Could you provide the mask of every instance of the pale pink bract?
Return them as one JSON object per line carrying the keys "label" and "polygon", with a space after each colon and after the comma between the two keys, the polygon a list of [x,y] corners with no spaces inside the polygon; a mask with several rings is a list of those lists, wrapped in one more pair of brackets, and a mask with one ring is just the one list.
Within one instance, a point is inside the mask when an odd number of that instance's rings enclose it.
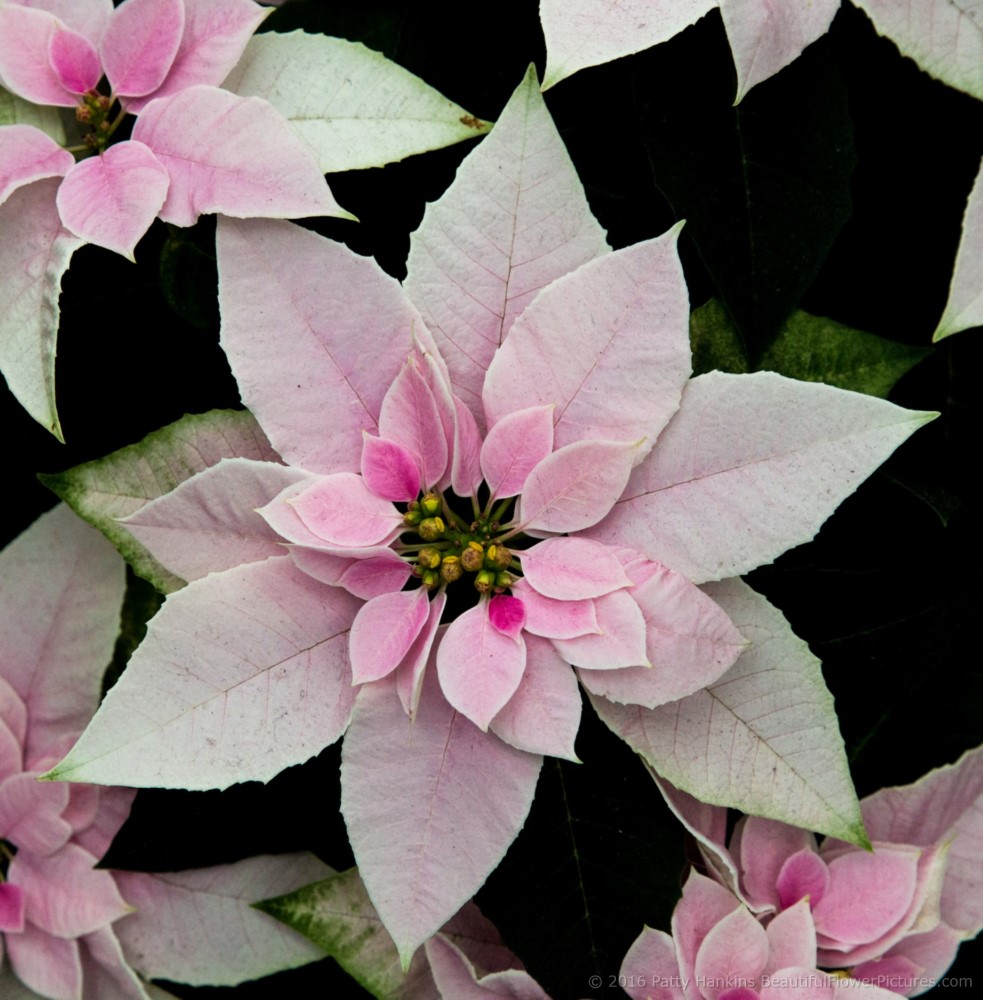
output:
{"label": "pale pink bract", "polygon": [[[10,0],[0,6],[0,83],[15,95],[36,104],[75,109],[96,154],[75,163],[71,154],[40,130],[28,125],[0,126],[0,198],[4,201],[18,188],[47,177],[64,177],[57,195],[58,214],[64,227],[77,237],[132,258],[134,248],[156,217],[186,227],[202,213],[223,212],[239,216],[293,217],[325,214],[346,215],[331,198],[313,152],[265,100],[235,96],[218,88],[238,60],[251,35],[269,12],[250,0],[128,0],[115,9],[109,0],[79,0],[74,4]],[[140,115],[130,140],[105,146],[123,112]],[[111,93],[101,96],[96,88],[105,73]],[[123,108],[115,119],[110,108],[117,99]]]}

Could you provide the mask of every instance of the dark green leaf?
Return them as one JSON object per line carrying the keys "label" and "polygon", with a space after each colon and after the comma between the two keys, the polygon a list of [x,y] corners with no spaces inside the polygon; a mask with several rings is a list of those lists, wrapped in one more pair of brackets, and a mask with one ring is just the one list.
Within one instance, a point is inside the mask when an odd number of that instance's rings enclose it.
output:
{"label": "dark green leaf", "polygon": [[[763,353],[755,370],[770,370],[802,381],[821,382],[841,388],[886,398],[897,380],[931,352],[931,348],[906,345],[797,310],[783,325],[776,339]],[[690,326],[694,374],[715,370],[744,374],[748,369],[738,333],[724,306],[717,300],[711,300],[692,312]]]}
{"label": "dark green leaf", "polygon": [[201,329],[215,328],[218,323],[218,307],[216,294],[217,270],[214,248],[214,226],[204,222],[188,230],[169,226],[169,234],[160,251],[159,270],[162,293],[168,305],[186,322]]}
{"label": "dark green leaf", "polygon": [[754,89],[736,108],[732,106],[734,87],[730,56],[719,20],[711,14],[691,35],[690,44],[698,44],[698,55],[687,62],[681,79],[678,62],[666,69],[657,59],[648,60],[640,86],[646,89],[652,102],[642,125],[657,182],[679,217],[688,220],[683,236],[692,239],[736,326],[753,363],[776,334],[812,281],[850,212],[850,180],[855,158],[845,89],[824,39],[809,47],[797,61]]}
{"label": "dark green leaf", "polygon": [[[576,749],[584,764],[546,759],[527,825],[475,900],[509,944],[553,1000],[588,996],[625,996],[615,984],[624,954],[645,925],[668,929],[671,912],[680,895],[680,880],[685,866],[683,829],[662,801],[640,760],[602,725],[586,703]],[[601,989],[589,982],[592,975],[601,977]]]}

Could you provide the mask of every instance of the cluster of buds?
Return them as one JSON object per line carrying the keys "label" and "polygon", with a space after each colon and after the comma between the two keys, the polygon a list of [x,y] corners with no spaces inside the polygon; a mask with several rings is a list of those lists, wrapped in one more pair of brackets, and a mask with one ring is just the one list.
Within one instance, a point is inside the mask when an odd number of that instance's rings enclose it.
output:
{"label": "cluster of buds", "polygon": [[82,98],[82,102],[76,109],[76,119],[80,124],[89,126],[91,131],[85,135],[83,140],[88,147],[95,150],[100,150],[105,147],[112,130],[112,125],[109,120],[109,113],[113,105],[113,99],[94,90],[90,90]]}
{"label": "cluster of buds", "polygon": [[509,549],[490,538],[500,525],[475,522],[468,528],[451,514],[453,523],[449,526],[442,515],[443,503],[439,494],[428,493],[418,501],[410,502],[403,523],[412,528],[423,540],[434,544],[425,546],[419,551],[413,572],[427,589],[432,589],[442,583],[453,583],[467,573],[475,573],[474,586],[479,592],[501,594],[515,581],[509,569],[514,559]]}

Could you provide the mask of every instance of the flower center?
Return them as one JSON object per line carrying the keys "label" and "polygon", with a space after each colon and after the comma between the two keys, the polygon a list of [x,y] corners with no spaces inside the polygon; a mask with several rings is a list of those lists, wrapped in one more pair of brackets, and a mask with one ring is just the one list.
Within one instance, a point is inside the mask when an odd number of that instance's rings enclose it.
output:
{"label": "flower center", "polygon": [[413,573],[429,591],[467,577],[479,593],[502,594],[511,586],[518,574],[518,562],[501,540],[509,531],[501,523],[512,505],[511,499],[491,511],[478,511],[476,504],[472,520],[456,512],[444,496],[436,492],[429,492],[410,504],[403,518],[407,529],[396,547],[405,557],[414,559]]}

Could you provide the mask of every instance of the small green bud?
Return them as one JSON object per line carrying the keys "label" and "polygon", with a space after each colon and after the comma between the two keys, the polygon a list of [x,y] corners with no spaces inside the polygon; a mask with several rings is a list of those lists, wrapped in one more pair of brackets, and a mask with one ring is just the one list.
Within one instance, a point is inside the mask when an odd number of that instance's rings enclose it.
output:
{"label": "small green bud", "polygon": [[411,509],[406,512],[403,517],[403,524],[409,527],[414,527],[420,524],[423,518],[421,513],[418,508],[415,510]]}
{"label": "small green bud", "polygon": [[428,516],[433,516],[439,513],[442,509],[442,502],[440,496],[434,493],[427,493],[422,499],[420,503],[421,508]]}
{"label": "small green bud", "polygon": [[495,581],[496,589],[500,588],[504,590],[510,587],[514,581],[512,576],[510,573],[502,571],[496,574]]}
{"label": "small green bud", "polygon": [[481,593],[487,593],[494,587],[496,578],[494,572],[490,570],[482,570],[477,575],[475,581],[475,588]]}
{"label": "small green bud", "polygon": [[417,530],[418,534],[426,541],[434,541],[443,536],[446,527],[441,517],[428,517],[421,521]]}
{"label": "small green bud", "polygon": [[432,589],[437,586],[440,581],[440,574],[434,570],[428,569],[423,571],[422,578],[422,585],[428,590]]}

